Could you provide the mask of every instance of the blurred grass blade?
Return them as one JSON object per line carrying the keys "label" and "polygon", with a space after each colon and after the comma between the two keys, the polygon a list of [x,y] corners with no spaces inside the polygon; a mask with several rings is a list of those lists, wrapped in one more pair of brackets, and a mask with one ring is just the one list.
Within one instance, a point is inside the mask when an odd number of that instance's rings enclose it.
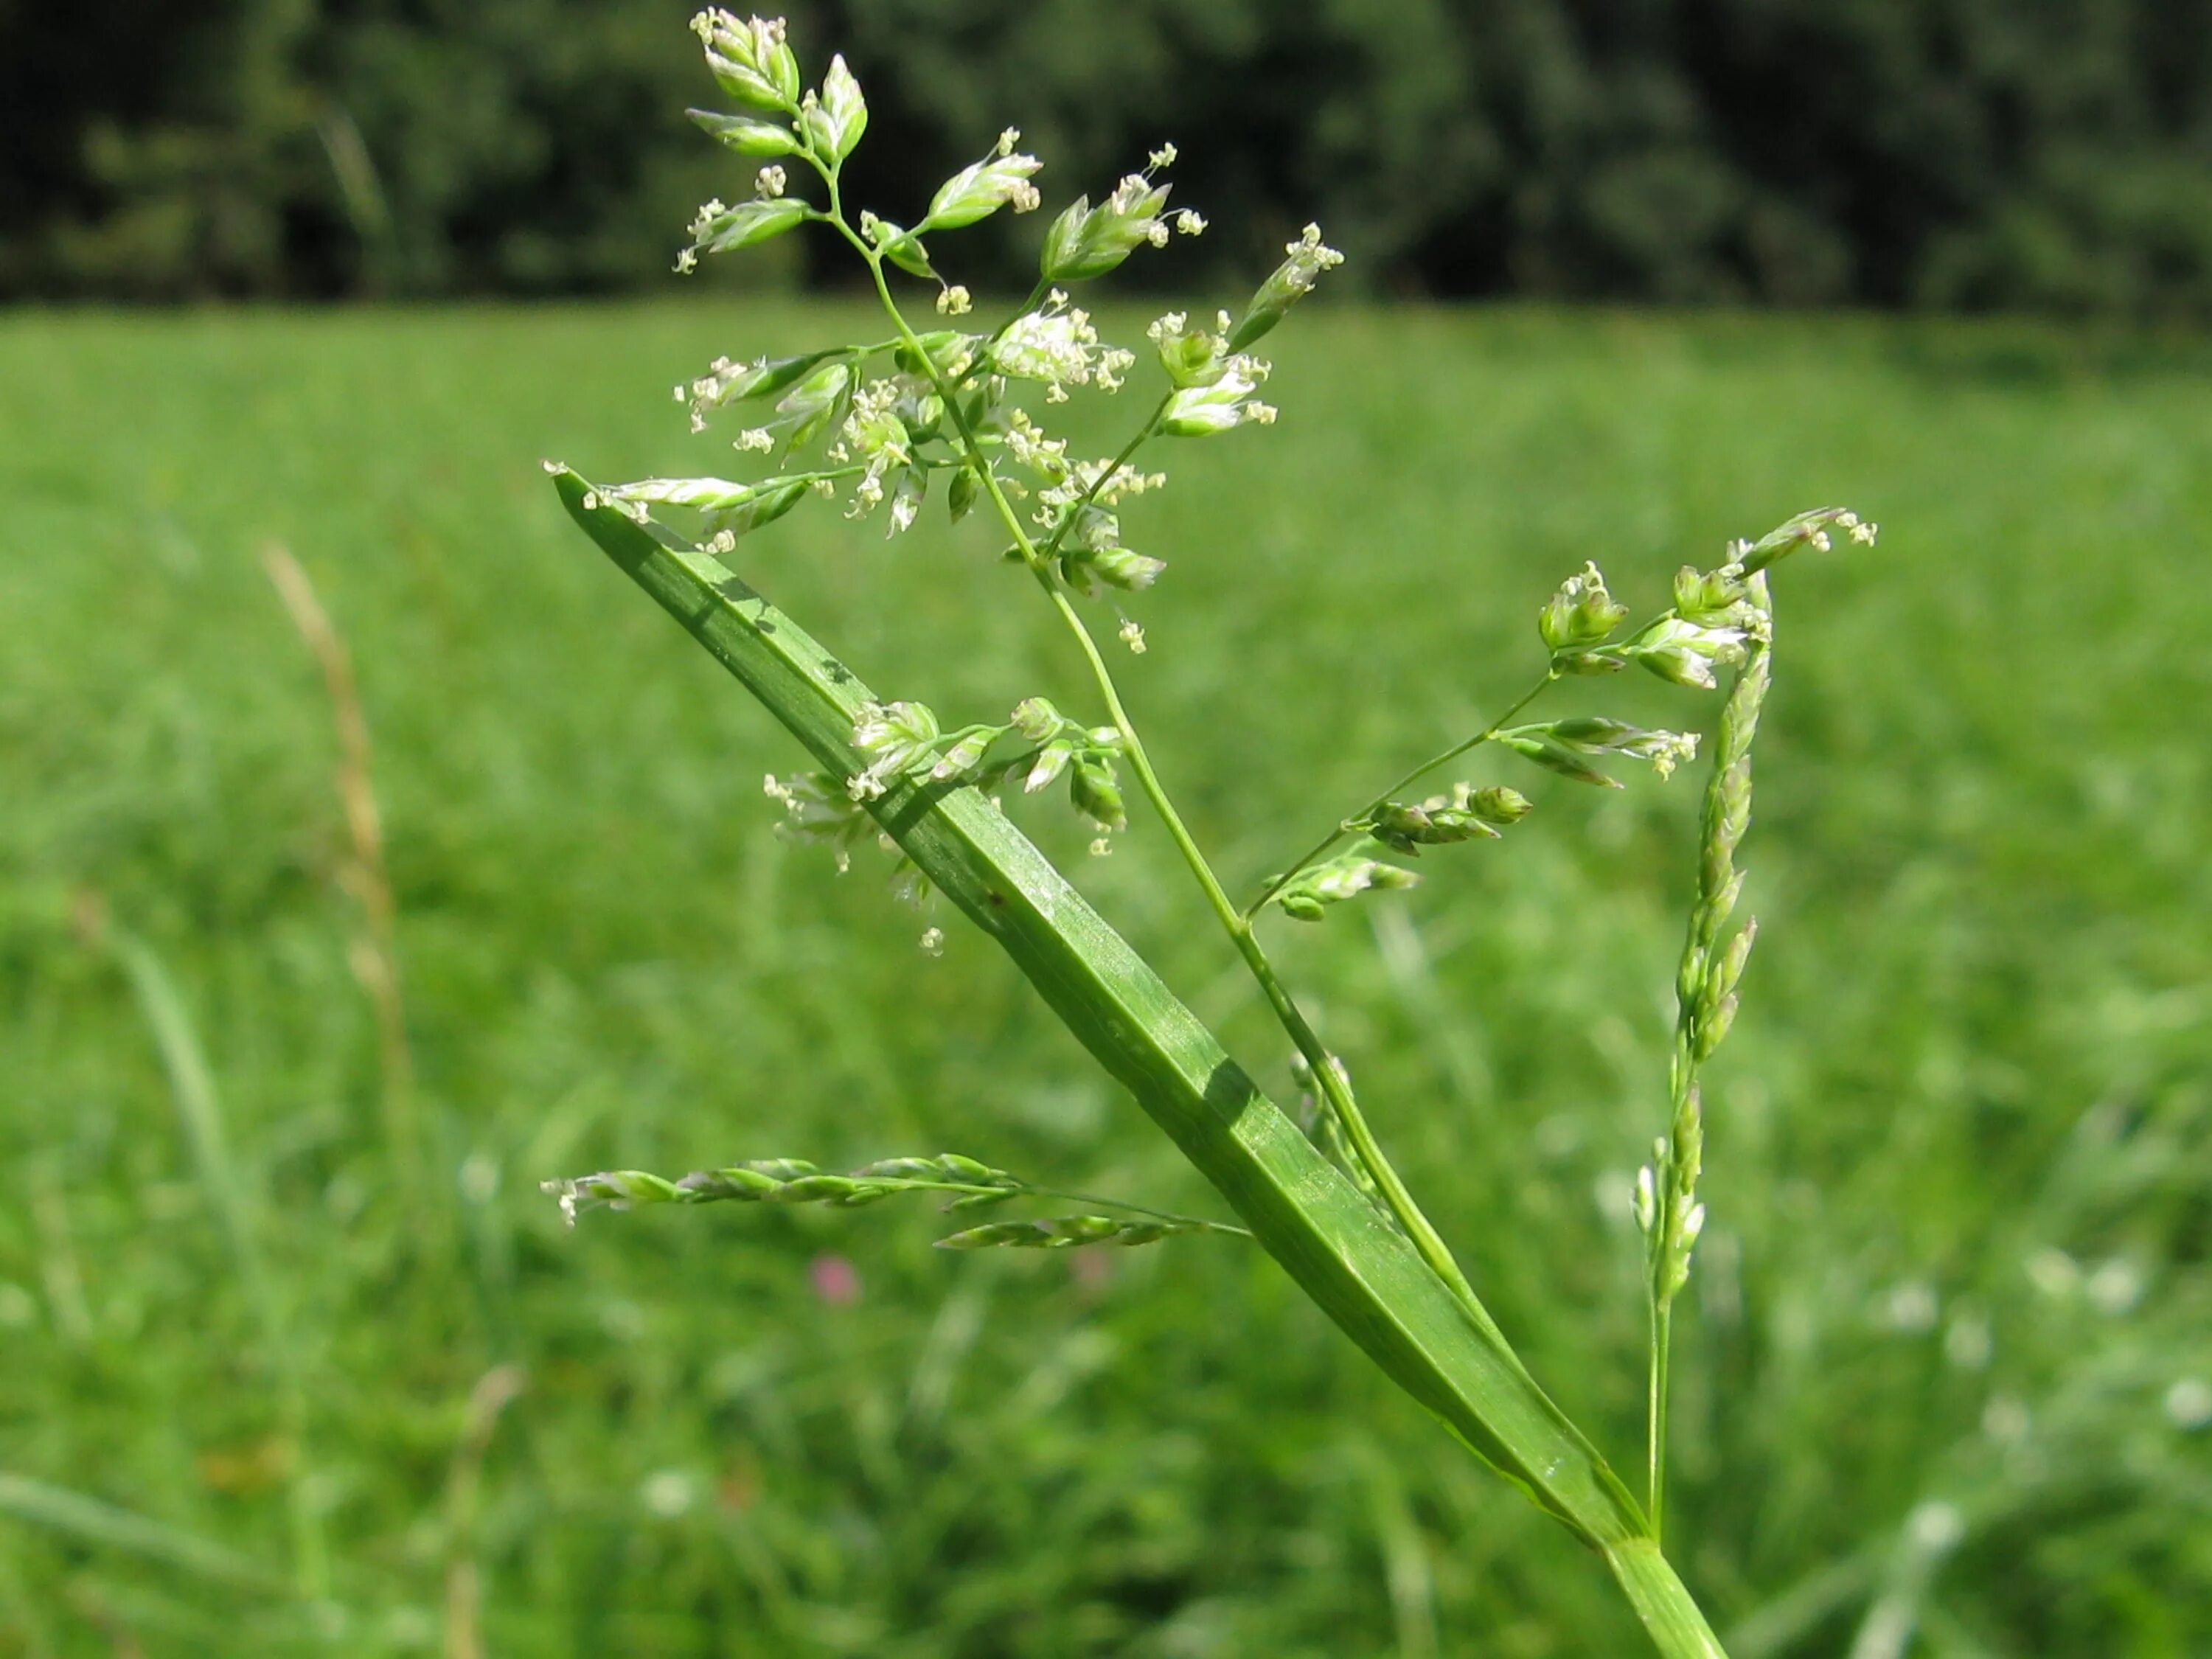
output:
{"label": "blurred grass blade", "polygon": [[[1481,1331],[1413,1249],[1266,1097],[1151,969],[984,796],[974,788],[900,782],[872,806],[886,830],[946,896],[1006,950],[1057,1015],[1199,1168],[1306,1293],[1392,1377],[1540,1505],[1611,1558],[1650,1627],[1676,1626],[1669,1653],[1719,1653],[1685,1592],[1648,1540],[1638,1506],[1594,1449],[1537,1386],[1510,1348]],[[571,514],[621,569],[665,608],[837,776],[865,769],[849,739],[857,713],[874,695],[856,676],[716,560],[593,501],[586,481],[563,470],[554,481]]]}
{"label": "blurred grass blade", "polygon": [[299,1454],[287,1486],[297,1587],[304,1598],[319,1602],[330,1593],[329,1553],[322,1518],[313,1498],[307,1446],[307,1395],[295,1350],[255,1236],[252,1193],[230,1155],[215,1078],[177,986],[153,949],[122,928],[111,928],[106,938],[137,999],[159,1052],[208,1201],[221,1220],[237,1273],[258,1324],[276,1393],[276,1409],[285,1437]]}
{"label": "blurred grass blade", "polygon": [[281,1592],[281,1583],[251,1560],[190,1533],[72,1491],[0,1470],[0,1514],[86,1542],[173,1565],[201,1577],[233,1584]]}

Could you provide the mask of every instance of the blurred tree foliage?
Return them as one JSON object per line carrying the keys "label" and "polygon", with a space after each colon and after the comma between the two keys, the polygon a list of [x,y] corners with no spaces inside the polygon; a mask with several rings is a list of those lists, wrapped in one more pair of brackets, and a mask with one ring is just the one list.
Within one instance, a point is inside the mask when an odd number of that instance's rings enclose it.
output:
{"label": "blurred tree foliage", "polygon": [[[2152,317],[2212,315],[2212,6],[2204,0],[796,0],[787,9],[809,63],[845,49],[876,106],[862,179],[883,204],[915,200],[1012,119],[1066,190],[1099,187],[1164,137],[1182,143],[1179,193],[1214,220],[1209,256],[1248,264],[1310,216],[1386,291],[2055,310]],[[187,12],[137,0],[66,9],[45,0],[0,0],[0,295],[430,294],[618,290],[656,283],[696,201],[733,186],[733,168],[681,121],[684,103],[713,101],[683,25],[690,0],[204,0]],[[983,246],[1006,275],[1036,227],[992,224]]]}

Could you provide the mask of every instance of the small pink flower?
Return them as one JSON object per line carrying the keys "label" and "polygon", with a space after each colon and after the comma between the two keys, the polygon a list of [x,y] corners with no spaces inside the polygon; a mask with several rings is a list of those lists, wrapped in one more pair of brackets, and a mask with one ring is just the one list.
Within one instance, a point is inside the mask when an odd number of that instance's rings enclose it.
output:
{"label": "small pink flower", "polygon": [[808,1267],[809,1281],[818,1299],[832,1306],[848,1306],[857,1302],[861,1295],[861,1285],[858,1272],[848,1259],[840,1255],[826,1254],[816,1256]]}

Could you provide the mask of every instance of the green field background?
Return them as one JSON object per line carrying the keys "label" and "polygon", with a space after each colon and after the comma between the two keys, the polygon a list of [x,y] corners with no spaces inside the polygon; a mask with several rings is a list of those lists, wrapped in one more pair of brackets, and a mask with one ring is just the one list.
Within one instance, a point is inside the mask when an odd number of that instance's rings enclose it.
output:
{"label": "green field background", "polygon": [[[715,356],[830,343],[871,330],[858,307],[722,307],[0,317],[0,1654],[874,1655],[899,1659],[1629,1654],[1639,1641],[1592,1558],[1456,1449],[1245,1245],[1203,1237],[1094,1257],[935,1252],[925,1208],[594,1214],[570,1234],[537,1182],[592,1170],[960,1151],[1044,1182],[1213,1214],[1219,1206],[979,936],[776,836],[760,780],[801,754],[566,521],[538,459],[607,479],[728,469],[727,433],[690,437],[668,390]],[[2212,347],[1993,324],[1314,308],[1276,337],[1278,427],[1168,448],[1174,482],[1127,512],[1130,545],[1167,559],[1124,690],[1198,836],[1241,891],[1410,763],[1482,724],[1537,671],[1536,608],[1586,558],[1647,611],[1675,568],[1822,503],[1881,520],[1881,544],[1786,566],[1745,902],[1763,924],[1742,1014],[1710,1084],[1706,1241],[1679,1327],[1678,1463],[1668,1541],[1737,1656],[2203,1655],[2212,1643]],[[1419,890],[1272,932],[1384,1138],[1532,1368],[1622,1466],[1639,1461],[1644,1330],[1626,1188],[1656,1132],[1698,781],[1586,790],[1497,758],[1468,775],[1524,788],[1538,810],[1500,843],[1433,851]],[[989,720],[1035,692],[1096,715],[1051,617],[979,523],[948,529],[936,501],[898,542],[815,501],[742,546],[740,571],[883,691]],[[331,703],[259,562],[275,541],[306,566],[356,659],[388,847],[426,1172],[403,1178],[369,1006],[356,978]],[[1097,860],[1056,800],[1024,821],[1279,1098],[1291,1095],[1285,1048],[1152,823]],[[1709,726],[1712,700],[1654,683],[1570,683],[1552,706]],[[1102,453],[1139,410],[1075,406],[1069,428]],[[329,1557],[327,1602],[295,1592],[318,1547]],[[518,1386],[487,1437],[470,1401]]]}

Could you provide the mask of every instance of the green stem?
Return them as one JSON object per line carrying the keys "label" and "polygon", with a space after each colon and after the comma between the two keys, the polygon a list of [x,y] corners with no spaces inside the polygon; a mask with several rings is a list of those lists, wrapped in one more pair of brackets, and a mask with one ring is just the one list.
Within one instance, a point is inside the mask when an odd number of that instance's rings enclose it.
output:
{"label": "green stem", "polygon": [[1607,1562],[1661,1655],[1668,1659],[1726,1659],[1725,1652],[1696,1602],[1662,1553],[1656,1539],[1632,1539],[1605,1547]]}
{"label": "green stem", "polygon": [[1662,1541],[1671,1349],[1671,1303],[1654,1290],[1650,1297],[1650,1348],[1648,1384],[1647,1429],[1648,1443],[1647,1515],[1654,1542]]}
{"label": "green stem", "polygon": [[1290,866],[1270,881],[1264,890],[1243,913],[1248,921],[1256,917],[1274,895],[1353,831],[1359,820],[1368,818],[1429,773],[1497,737],[1510,720],[1518,714],[1559,676],[1555,665],[1481,731],[1420,763],[1373,799],[1360,811],[1342,820]]}

